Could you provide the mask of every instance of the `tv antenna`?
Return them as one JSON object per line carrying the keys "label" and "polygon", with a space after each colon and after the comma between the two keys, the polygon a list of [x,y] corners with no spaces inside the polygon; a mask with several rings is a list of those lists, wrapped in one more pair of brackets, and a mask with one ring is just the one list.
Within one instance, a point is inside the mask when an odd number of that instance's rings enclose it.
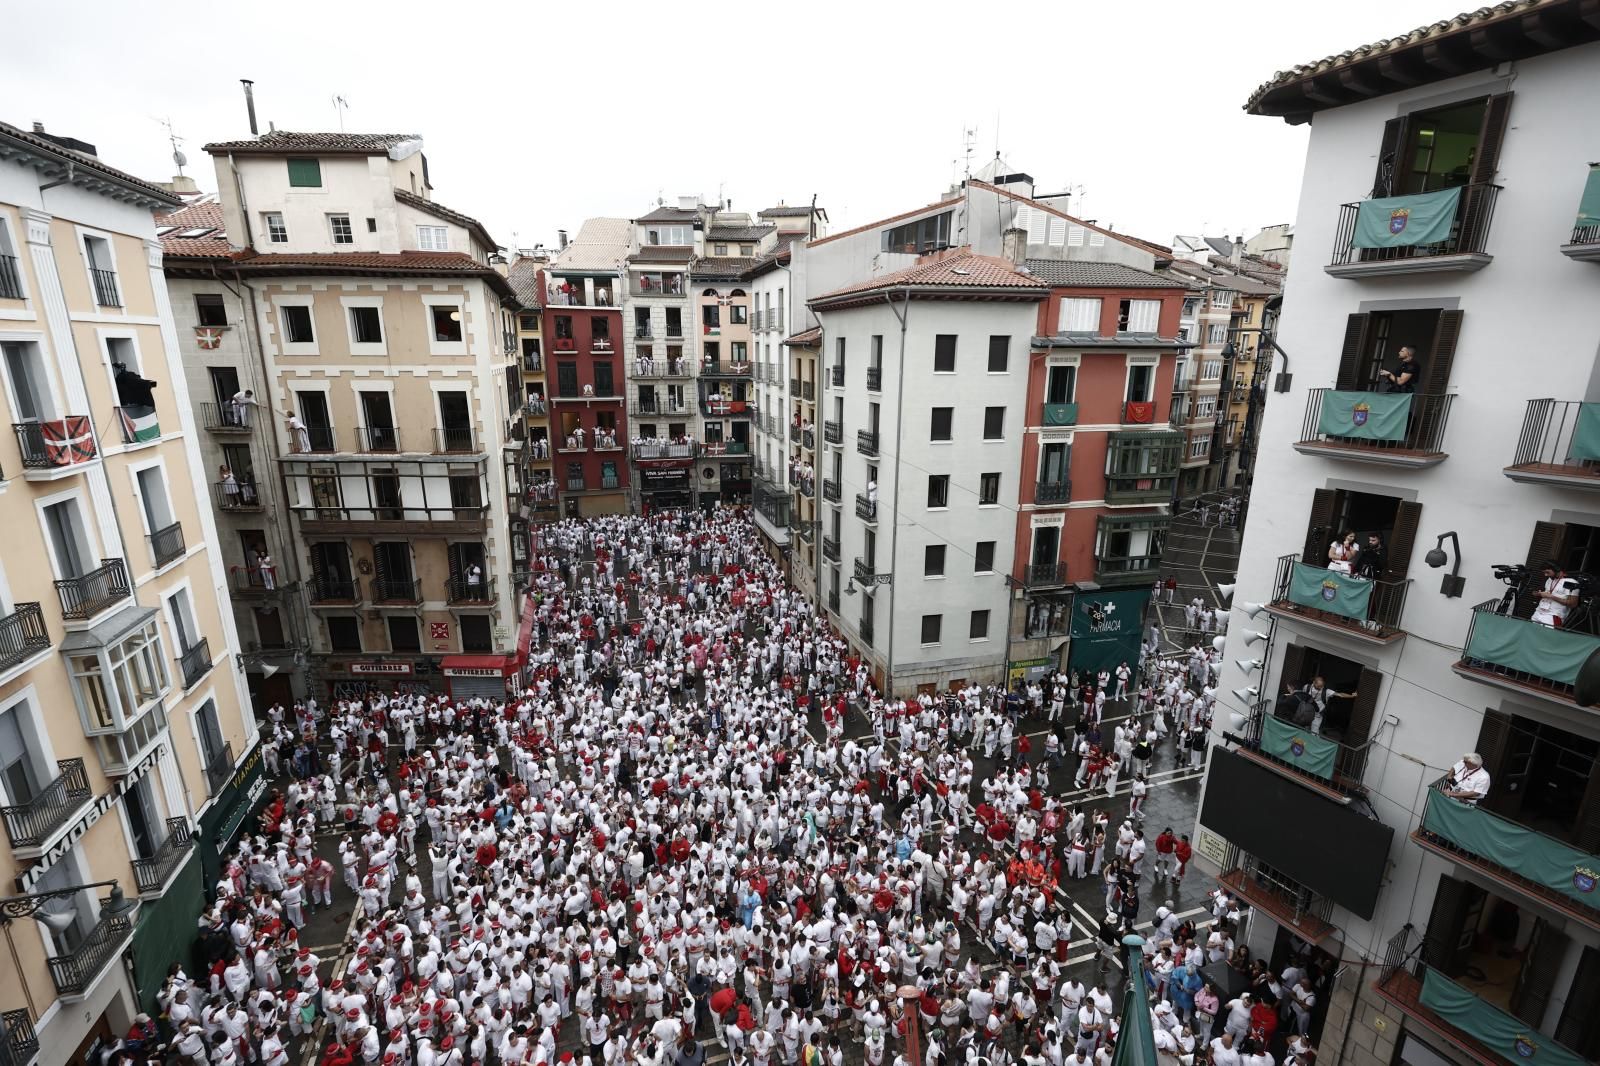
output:
{"label": "tv antenna", "polygon": [[966,128],[964,133],[965,177],[971,178],[971,160],[976,142],[976,128]]}
{"label": "tv antenna", "polygon": [[169,142],[172,148],[172,158],[179,176],[183,176],[183,169],[188,163],[186,156],[179,147],[183,139],[176,134],[171,119],[160,120],[167,132]]}
{"label": "tv antenna", "polygon": [[344,115],[349,106],[347,99],[341,95],[336,94],[332,98],[332,102],[337,114],[341,134],[345,131]]}

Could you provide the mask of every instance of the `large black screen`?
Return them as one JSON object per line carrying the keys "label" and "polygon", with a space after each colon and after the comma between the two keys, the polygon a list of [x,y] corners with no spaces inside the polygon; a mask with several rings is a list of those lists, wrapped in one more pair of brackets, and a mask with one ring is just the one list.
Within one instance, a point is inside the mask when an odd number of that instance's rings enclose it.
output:
{"label": "large black screen", "polygon": [[1373,916],[1393,835],[1392,828],[1322,796],[1224,747],[1212,749],[1201,820],[1202,824],[1289,877],[1367,920]]}

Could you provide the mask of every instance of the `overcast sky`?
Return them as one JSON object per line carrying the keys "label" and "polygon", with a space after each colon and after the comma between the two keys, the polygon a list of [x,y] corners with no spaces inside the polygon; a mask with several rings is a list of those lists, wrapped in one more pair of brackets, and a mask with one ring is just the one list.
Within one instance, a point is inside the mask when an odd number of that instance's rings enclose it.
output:
{"label": "overcast sky", "polygon": [[835,231],[929,203],[965,170],[969,129],[975,170],[1000,150],[1010,167],[1033,174],[1041,192],[1082,188],[1074,213],[1165,243],[1176,233],[1238,234],[1292,219],[1305,147],[1306,129],[1242,113],[1248,93],[1281,69],[1457,14],[1463,0],[1348,0],[1334,7],[1269,0],[1148,0],[994,5],[854,3],[733,4],[714,9],[623,2],[505,5],[329,2],[251,5],[92,2],[13,5],[6,24],[13,47],[0,69],[0,119],[27,128],[32,121],[96,144],[104,161],[154,180],[173,173],[163,120],[171,120],[202,188],[216,186],[205,142],[249,135],[238,78],[253,78],[261,129],[338,130],[334,96],[346,98],[345,130],[423,134],[438,201],[480,219],[503,245],[553,244],[555,232],[595,215],[637,216],[660,196],[725,196],[740,211],[819,198]]}

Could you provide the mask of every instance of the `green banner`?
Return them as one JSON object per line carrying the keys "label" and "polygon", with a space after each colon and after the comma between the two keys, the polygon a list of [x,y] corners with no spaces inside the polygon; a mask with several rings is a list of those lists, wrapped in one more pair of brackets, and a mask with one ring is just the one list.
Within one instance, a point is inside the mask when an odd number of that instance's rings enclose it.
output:
{"label": "green banner", "polygon": [[1268,713],[1265,718],[1261,746],[1262,751],[1297,768],[1328,780],[1332,779],[1338,745],[1308,730],[1303,730],[1289,722]]}
{"label": "green banner", "polygon": [[1461,189],[1456,187],[1429,193],[1366,200],[1360,203],[1352,245],[1358,248],[1383,248],[1441,243],[1449,238],[1456,216]]}
{"label": "green banner", "polygon": [[1588,908],[1600,910],[1600,858],[1558,840],[1505,819],[1482,808],[1456,801],[1435,790],[1428,795],[1423,821],[1423,829],[1534,882],[1569,897]]}
{"label": "green banner", "polygon": [[1425,972],[1420,999],[1422,1005],[1435,1013],[1446,1023],[1480,1041],[1501,1058],[1513,1063],[1527,1062],[1539,1066],[1584,1066],[1585,1060],[1536,1030],[1532,1026],[1497,1008],[1429,967]]}
{"label": "green banner", "polygon": [[1295,562],[1290,579],[1288,599],[1293,603],[1342,615],[1358,621],[1367,621],[1373,582],[1345,575],[1336,571]]}
{"label": "green banner", "polygon": [[1073,602],[1070,635],[1069,669],[1093,673],[1103,669],[1110,672],[1124,661],[1137,671],[1140,658],[1143,613],[1150,596],[1150,588],[1118,591],[1103,590],[1079,593]]}
{"label": "green banner", "polygon": [[1465,657],[1484,661],[1564,684],[1574,684],[1582,664],[1600,645],[1600,638],[1588,634],[1565,630],[1522,619],[1484,612],[1475,615]]}
{"label": "green banner", "polygon": [[1570,446],[1570,457],[1577,459],[1600,459],[1600,404],[1592,403],[1582,403],[1576,421]]}
{"label": "green banner", "polygon": [[1600,167],[1591,167],[1581,198],[1575,226],[1581,228],[1600,226]]}
{"label": "green banner", "polygon": [[1329,390],[1323,394],[1319,419],[1319,432],[1328,436],[1377,440],[1401,440],[1405,439],[1412,400],[1411,394]]}
{"label": "green banner", "polygon": [[158,1014],[156,1000],[172,963],[181,963],[186,969],[194,967],[193,950],[197,934],[197,920],[207,898],[201,863],[192,849],[161,898],[141,903],[132,940],[135,982],[141,1007],[154,1015]]}

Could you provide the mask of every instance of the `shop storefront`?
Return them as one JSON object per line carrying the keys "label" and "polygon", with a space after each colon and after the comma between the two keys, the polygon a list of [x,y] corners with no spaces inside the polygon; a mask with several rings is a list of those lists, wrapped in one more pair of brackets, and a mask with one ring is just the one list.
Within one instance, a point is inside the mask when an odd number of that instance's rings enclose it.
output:
{"label": "shop storefront", "polygon": [[321,676],[332,700],[363,698],[373,693],[427,693],[439,690],[433,675],[432,660],[386,660],[365,659],[340,662],[331,660],[324,664]]}
{"label": "shop storefront", "polygon": [[235,770],[232,776],[197,818],[196,849],[200,857],[199,872],[202,886],[207,891],[216,884],[225,860],[242,828],[262,802],[267,788],[260,745],[257,743]]}
{"label": "shop storefront", "polygon": [[691,506],[693,494],[692,460],[686,459],[677,461],[660,461],[647,465],[641,464],[638,469],[638,484],[642,504],[653,510]]}
{"label": "shop storefront", "polygon": [[516,657],[500,654],[462,654],[446,656],[441,662],[441,671],[444,677],[447,691],[453,700],[468,700],[476,698],[493,699],[503,698],[514,683],[518,672]]}

